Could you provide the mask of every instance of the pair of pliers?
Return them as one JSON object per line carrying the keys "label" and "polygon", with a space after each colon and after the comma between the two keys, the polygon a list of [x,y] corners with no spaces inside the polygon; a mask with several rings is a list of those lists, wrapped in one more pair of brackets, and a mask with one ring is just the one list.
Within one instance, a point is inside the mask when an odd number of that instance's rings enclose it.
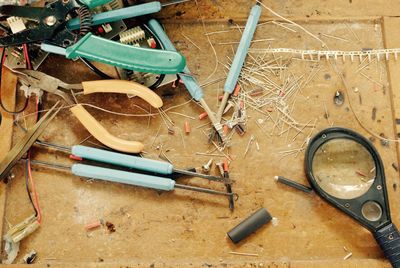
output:
{"label": "pair of pliers", "polygon": [[[65,50],[65,54],[67,58],[73,59],[81,57],[126,69],[142,72],[147,72],[161,74],[175,74],[181,72],[185,66],[185,58],[180,54],[176,52],[138,47],[123,44],[94,35],[90,32],[92,24],[92,17],[90,9],[105,4],[111,0],[58,0],[49,3],[42,7],[19,6],[9,5],[0,6],[0,21],[12,16],[24,18],[31,24],[26,29],[16,33],[7,35],[0,38],[0,47],[15,46],[33,42],[49,44]],[[72,30],[67,27],[68,22],[76,18],[80,19],[80,30]]]}
{"label": "pair of pliers", "polygon": [[24,69],[13,69],[14,74],[17,76],[20,83],[29,88],[41,90],[51,94],[55,94],[59,96],[69,105],[74,104],[74,101],[66,91],[73,90],[73,91],[78,90],[82,90],[83,88],[82,84],[68,84],[58,79],[41,72],[32,70]]}
{"label": "pair of pliers", "polygon": [[[115,150],[130,153],[139,153],[145,148],[141,142],[124,140],[117,137],[108,132],[81,104],[76,104],[68,94],[66,90],[73,90],[74,94],[78,94],[82,93],[85,95],[95,93],[118,93],[134,95],[143,99],[156,109],[161,108],[163,104],[162,100],[158,95],[148,88],[140,84],[134,82],[122,80],[109,80],[87,81],[80,84],[68,84],[58,79],[41,72],[37,71],[22,69],[18,69],[14,71],[23,84],[41,89],[49,93],[58,95],[64,99],[68,104],[73,106],[69,109],[74,115],[88,131],[92,136],[105,145]],[[79,89],[84,91],[78,92]]]}

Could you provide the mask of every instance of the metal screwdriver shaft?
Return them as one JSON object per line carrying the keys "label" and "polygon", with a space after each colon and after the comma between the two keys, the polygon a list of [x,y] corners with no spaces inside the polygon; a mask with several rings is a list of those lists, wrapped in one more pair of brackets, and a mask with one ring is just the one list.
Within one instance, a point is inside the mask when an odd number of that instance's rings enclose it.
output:
{"label": "metal screwdriver shaft", "polygon": [[[223,128],[218,119],[215,115],[213,111],[211,110],[206,102],[203,97],[203,91],[193,76],[180,76],[185,86],[190,94],[195,100],[199,102],[207,114],[214,127],[218,134],[221,138],[222,142],[225,142],[225,136],[223,132]],[[177,51],[176,49],[164,31],[161,25],[157,21],[153,19],[148,22],[149,27],[158,38],[166,50]],[[187,66],[184,69],[184,73],[191,73]]]}
{"label": "metal screwdriver shaft", "polygon": [[261,12],[261,8],[259,3],[252,7],[252,8],[249,16],[238,47],[230,68],[224,87],[224,94],[216,116],[217,121],[221,123],[222,116],[229,97],[233,91],[236,85],[249,48],[260,17]]}
{"label": "metal screwdriver shaft", "polygon": [[222,177],[215,176],[194,172],[175,168],[172,164],[166,162],[150,159],[103,150],[79,145],[68,147],[58,145],[45,142],[37,141],[36,144],[71,154],[78,157],[89,160],[97,161],[110,164],[151,172],[167,175],[174,173],[178,173],[182,174],[206,179],[212,181],[216,181],[226,183],[230,183],[230,180]]}
{"label": "metal screwdriver shaft", "polygon": [[48,168],[59,169],[64,171],[68,171],[77,176],[87,178],[132,185],[137,186],[159,190],[171,191],[177,188],[193,191],[201,192],[215,195],[232,196],[238,196],[234,193],[228,193],[205,188],[187,185],[177,184],[174,180],[165,178],[129,172],[82,164],[74,164],[71,166],[56,164],[35,160],[31,160],[31,164],[43,166]]}

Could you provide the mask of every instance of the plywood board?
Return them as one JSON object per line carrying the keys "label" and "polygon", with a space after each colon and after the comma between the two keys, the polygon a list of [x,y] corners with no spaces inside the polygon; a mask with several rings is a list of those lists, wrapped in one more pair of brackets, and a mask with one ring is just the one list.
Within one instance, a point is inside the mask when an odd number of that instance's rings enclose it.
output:
{"label": "plywood board", "polygon": [[[356,223],[327,204],[314,194],[308,195],[275,183],[273,176],[282,175],[306,184],[303,168],[303,154],[282,157],[281,151],[299,148],[307,137],[309,129],[295,137],[297,131],[290,131],[288,137],[280,135],[263,113],[249,110],[248,132],[242,137],[235,135],[228,153],[234,160],[231,164],[231,177],[237,180],[233,188],[240,196],[233,213],[229,212],[227,199],[179,190],[168,193],[108,183],[84,180],[65,173],[35,167],[33,175],[38,189],[44,220],[40,229],[22,242],[20,258],[33,248],[40,254],[36,263],[55,267],[63,265],[97,267],[125,264],[129,266],[227,266],[276,265],[282,267],[320,267],[332,264],[379,267],[388,265],[371,234]],[[297,96],[292,112],[296,120],[304,124],[315,120],[316,128],[313,133],[333,125],[351,128],[370,138],[370,134],[357,124],[349,105],[350,101],[356,115],[368,130],[392,138],[396,135],[393,126],[392,102],[386,62],[374,62],[362,69],[369,79],[357,73],[360,62],[337,63],[350,84],[349,97],[341,107],[336,107],[332,100],[336,91],[345,89],[328,62],[308,62],[291,60],[286,74],[295,76],[308,75],[313,68],[320,68],[315,77]],[[198,155],[212,149],[203,132],[207,131],[206,121],[196,119],[203,110],[191,100],[183,85],[174,88],[169,86],[156,91],[164,100],[164,108],[175,123],[175,134],[169,134],[159,115],[128,117],[109,114],[93,108],[87,108],[110,132],[122,138],[142,141],[146,147],[145,157],[158,158],[161,149],[177,167],[200,167],[211,157]],[[177,47],[186,57],[190,68],[202,84],[218,66],[210,80],[226,77],[226,68],[222,65],[228,63],[236,48],[235,43],[226,45],[221,43],[238,42],[241,33],[229,23],[206,21],[204,26],[200,23],[166,24],[167,32]],[[361,49],[367,47],[380,48],[384,46],[380,21],[355,21],[347,25],[340,21],[326,21],[301,24],[312,32],[344,37],[348,42],[327,38],[325,42],[332,48],[346,50]],[[98,142],[92,139],[68,110],[63,109],[42,136],[44,140],[68,146],[81,143],[98,147]],[[284,47],[320,49],[320,43],[301,32],[293,32],[272,24],[266,24],[257,30],[255,40],[272,39],[253,43],[253,48]],[[279,220],[277,226],[269,225],[238,245],[231,244],[226,237],[226,232],[255,210],[264,206]],[[13,225],[32,213],[25,190],[22,169],[19,165],[15,170],[16,178],[10,182],[5,217]],[[395,143],[384,146],[376,139],[372,139],[384,162],[393,220],[399,224],[399,204],[396,194],[399,176],[390,164],[399,162]],[[116,112],[145,114],[137,105],[148,110],[148,105],[139,100],[118,95],[99,94],[79,98],[79,102],[90,103]],[[52,57],[43,69],[70,83],[94,78],[78,63],[65,61],[60,65],[60,57]],[[224,82],[219,82],[205,88],[206,101],[216,110]],[[34,158],[66,164],[72,162],[63,154],[34,149]],[[112,222],[117,230],[111,234],[104,227],[87,233],[83,225],[98,219]],[[195,179],[182,182],[222,190],[224,186]],[[209,37],[216,50],[217,61],[204,33],[205,32],[229,31]],[[185,120],[193,126],[190,135],[181,135]],[[244,156],[251,134],[259,144],[259,150],[253,145]],[[44,108],[51,106],[58,97],[48,96],[44,98]],[[231,255],[231,251],[257,254],[258,257]],[[351,260],[342,261],[346,254],[345,247],[354,254]],[[347,27],[351,28],[363,42],[358,43]],[[375,121],[370,118],[373,107],[377,112]],[[260,119],[264,122],[261,129],[255,122]],[[64,71],[54,69],[57,63]],[[186,118],[172,111],[194,118]],[[224,157],[213,157],[218,161]]]}

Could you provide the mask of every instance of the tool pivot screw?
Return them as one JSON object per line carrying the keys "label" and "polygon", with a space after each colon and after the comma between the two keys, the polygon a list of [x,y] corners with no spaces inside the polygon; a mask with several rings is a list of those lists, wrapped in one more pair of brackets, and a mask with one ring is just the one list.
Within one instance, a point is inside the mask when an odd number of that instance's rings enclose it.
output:
{"label": "tool pivot screw", "polygon": [[45,18],[44,21],[47,26],[52,26],[56,24],[57,20],[55,16],[49,16]]}

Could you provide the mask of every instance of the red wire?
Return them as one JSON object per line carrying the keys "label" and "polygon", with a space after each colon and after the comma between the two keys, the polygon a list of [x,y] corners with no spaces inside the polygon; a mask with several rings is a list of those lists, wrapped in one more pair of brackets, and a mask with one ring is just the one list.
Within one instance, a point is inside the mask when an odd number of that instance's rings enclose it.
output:
{"label": "red wire", "polygon": [[[31,163],[30,158],[30,151],[28,151],[28,155],[27,159],[28,163],[27,170],[28,168],[28,176],[34,198],[33,197],[33,202],[37,212],[37,220],[39,224],[41,223],[42,219],[42,215],[39,203],[39,200],[34,181],[32,175]],[[31,61],[30,60],[29,55],[28,48],[26,44],[22,44],[24,56],[27,65],[27,69],[32,69]],[[38,108],[39,100],[37,96],[36,101],[35,109],[36,111],[36,122],[38,119]]]}
{"label": "red wire", "polygon": [[32,67],[31,62],[29,56],[28,49],[26,44],[23,44],[22,47],[23,47],[23,51],[27,66],[27,69],[30,69],[31,71]]}
{"label": "red wire", "polygon": [[31,189],[34,197],[33,200],[34,205],[37,211],[37,220],[40,225],[42,218],[41,208],[40,210],[38,195],[36,189],[35,184],[33,180],[31,169],[30,155],[30,151],[28,151],[27,166],[28,164],[28,177],[31,185]]}

